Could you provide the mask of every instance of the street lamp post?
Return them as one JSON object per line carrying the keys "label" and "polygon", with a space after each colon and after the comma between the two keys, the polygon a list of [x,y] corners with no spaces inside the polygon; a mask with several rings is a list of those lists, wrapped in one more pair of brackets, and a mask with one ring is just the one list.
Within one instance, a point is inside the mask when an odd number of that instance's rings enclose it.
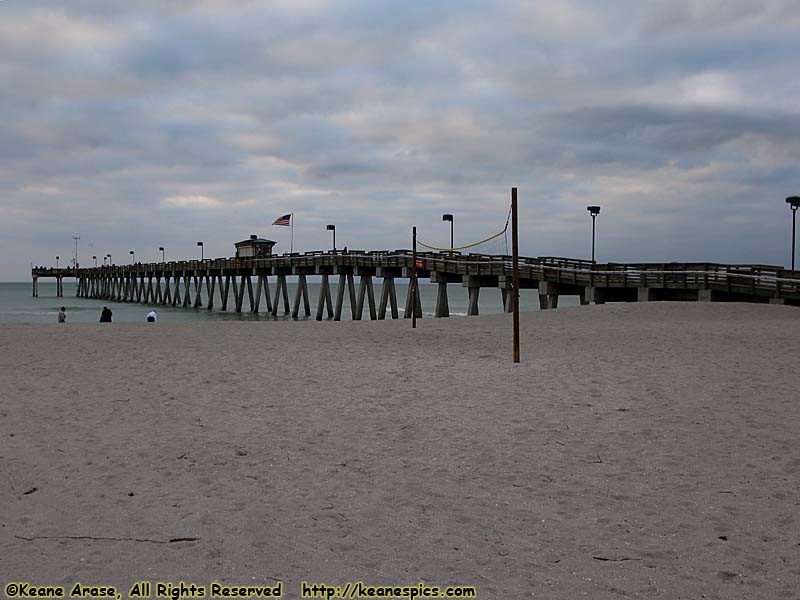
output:
{"label": "street lamp post", "polygon": [[163,247],[159,247],[159,250],[162,254],[162,263],[166,262],[165,261],[165,248]]}
{"label": "street lamp post", "polygon": [[135,252],[132,250],[130,250],[129,253],[132,257],[132,263],[130,264],[135,264]]}
{"label": "street lamp post", "polygon": [[197,244],[201,249],[201,261],[205,260],[204,259],[204,245],[202,241],[198,241]]}
{"label": "street lamp post", "polygon": [[327,231],[331,231],[333,236],[333,250],[335,253],[336,249],[336,229],[335,225],[331,224],[327,224],[326,229]]}
{"label": "street lamp post", "polygon": [[595,220],[601,209],[601,206],[588,206],[587,208],[592,218],[592,253],[591,258],[593,265],[595,262]]}
{"label": "street lamp post", "polygon": [[56,257],[56,267],[58,270],[59,266],[59,262],[60,256],[56,256],[55,259]]}
{"label": "street lamp post", "polygon": [[450,249],[451,247],[450,254],[452,255],[454,251],[453,250],[454,245],[453,228],[454,223],[452,214],[443,214],[442,219],[444,221],[450,221]]}
{"label": "street lamp post", "polygon": [[796,231],[796,215],[798,207],[800,207],[800,196],[792,196],[786,198],[786,203],[789,204],[792,211],[792,238],[791,261],[791,269],[795,271],[795,253]]}
{"label": "street lamp post", "polygon": [[107,256],[103,256],[104,266],[104,267],[106,266],[106,262],[108,257]]}
{"label": "street lamp post", "polygon": [[97,260],[97,256],[94,256],[92,257],[95,263],[95,267],[99,266],[98,265]]}
{"label": "street lamp post", "polygon": [[111,266],[112,264],[112,256],[109,252],[107,255],[108,261],[108,265]]}

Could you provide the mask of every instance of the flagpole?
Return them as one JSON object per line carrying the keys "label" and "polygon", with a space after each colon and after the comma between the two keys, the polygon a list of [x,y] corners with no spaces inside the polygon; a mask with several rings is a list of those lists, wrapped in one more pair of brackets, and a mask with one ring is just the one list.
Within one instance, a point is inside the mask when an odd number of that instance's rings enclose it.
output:
{"label": "flagpole", "polygon": [[290,218],[291,223],[291,227],[290,246],[290,253],[293,253],[293,231],[294,221],[293,214],[295,213],[291,213],[291,220]]}

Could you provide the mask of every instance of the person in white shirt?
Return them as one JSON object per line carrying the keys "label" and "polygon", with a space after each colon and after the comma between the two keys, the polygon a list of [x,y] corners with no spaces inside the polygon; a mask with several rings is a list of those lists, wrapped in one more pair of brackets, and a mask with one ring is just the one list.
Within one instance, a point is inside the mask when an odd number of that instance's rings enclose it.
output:
{"label": "person in white shirt", "polygon": [[146,317],[148,323],[149,322],[156,322],[157,320],[157,313],[153,310],[148,313]]}

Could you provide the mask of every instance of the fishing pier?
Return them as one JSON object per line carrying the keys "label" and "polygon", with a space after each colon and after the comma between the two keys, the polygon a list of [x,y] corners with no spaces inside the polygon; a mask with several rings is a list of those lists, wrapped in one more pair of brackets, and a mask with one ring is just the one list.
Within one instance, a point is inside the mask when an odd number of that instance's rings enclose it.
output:
{"label": "fishing pier", "polygon": [[[399,250],[363,252],[350,250],[276,255],[58,269],[33,267],[33,296],[38,296],[38,279],[56,278],[58,296],[63,296],[63,278],[77,279],[77,296],[112,301],[261,313],[291,313],[292,318],[312,317],[312,304],[306,279],[311,276],[321,276],[320,292],[315,301],[315,319],[341,320],[346,292],[352,320],[400,318],[395,283],[397,279],[425,278],[438,285],[434,316],[449,317],[448,284],[460,284],[468,289],[468,315],[478,315],[478,298],[482,288],[498,289],[497,298],[507,313],[513,309],[512,256]],[[538,289],[541,309],[556,309],[560,295],[578,296],[582,304],[601,304],[607,302],[678,301],[737,301],[800,305],[800,272],[767,265],[730,265],[711,263],[612,263],[598,264],[585,260],[554,257],[519,257],[519,289]],[[402,316],[423,315],[418,286],[409,285]],[[296,275],[297,285],[291,303],[286,280]],[[376,303],[373,279],[382,281],[382,292]],[[335,301],[332,278],[336,279]]]}

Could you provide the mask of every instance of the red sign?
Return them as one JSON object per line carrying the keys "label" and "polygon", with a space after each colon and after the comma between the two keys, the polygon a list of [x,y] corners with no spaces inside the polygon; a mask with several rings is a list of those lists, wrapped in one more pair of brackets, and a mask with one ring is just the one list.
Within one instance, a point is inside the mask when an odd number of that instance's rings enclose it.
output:
{"label": "red sign", "polygon": [[419,258],[416,262],[416,268],[422,268],[423,266],[423,261],[420,259]]}

